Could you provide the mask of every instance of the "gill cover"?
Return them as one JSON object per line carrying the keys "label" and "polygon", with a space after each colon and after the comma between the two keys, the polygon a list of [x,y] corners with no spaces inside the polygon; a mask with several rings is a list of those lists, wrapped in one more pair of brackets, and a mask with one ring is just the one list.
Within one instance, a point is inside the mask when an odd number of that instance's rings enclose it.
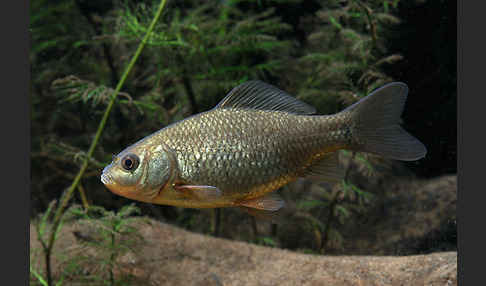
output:
{"label": "gill cover", "polygon": [[175,158],[175,154],[164,144],[160,144],[146,151],[146,161],[144,173],[138,185],[141,188],[144,195],[150,198],[155,197],[169,182],[173,181],[174,176],[177,166],[177,162]]}

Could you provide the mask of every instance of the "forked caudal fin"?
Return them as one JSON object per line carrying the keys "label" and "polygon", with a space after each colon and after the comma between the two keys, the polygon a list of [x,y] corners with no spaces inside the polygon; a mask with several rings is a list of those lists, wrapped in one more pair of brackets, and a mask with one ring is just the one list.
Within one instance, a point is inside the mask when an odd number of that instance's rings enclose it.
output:
{"label": "forked caudal fin", "polygon": [[400,127],[400,118],[404,107],[408,92],[408,88],[406,84],[399,82],[395,82],[386,85],[374,91],[367,96],[344,110],[343,112],[350,112],[352,117],[354,138],[357,142],[359,151],[363,151],[378,154],[388,158],[406,161],[412,161],[420,159],[424,157],[427,151],[425,146],[417,139]]}

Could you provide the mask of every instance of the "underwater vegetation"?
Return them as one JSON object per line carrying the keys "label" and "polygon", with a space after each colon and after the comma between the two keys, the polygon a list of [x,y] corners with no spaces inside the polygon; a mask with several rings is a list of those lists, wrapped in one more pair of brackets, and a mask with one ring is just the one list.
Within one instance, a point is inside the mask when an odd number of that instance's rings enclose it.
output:
{"label": "underwater vegetation", "polygon": [[[376,187],[398,177],[411,179],[455,172],[455,132],[455,68],[441,59],[448,57],[447,48],[436,54],[425,68],[440,62],[439,69],[452,71],[439,79],[449,87],[442,92],[427,94],[423,87],[438,81],[436,71],[426,74],[427,83],[415,86],[420,76],[406,65],[413,62],[413,49],[407,50],[406,38],[414,37],[413,18],[403,11],[432,11],[442,4],[429,1],[280,1],[131,1],[35,0],[30,6],[31,64],[31,182],[32,220],[37,226],[43,249],[36,252],[46,261],[44,269],[31,268],[32,281],[45,285],[61,284],[69,278],[52,277],[50,251],[65,220],[87,220],[102,226],[98,230],[101,236],[91,246],[116,246],[119,238],[136,236],[136,229],[124,232],[121,226],[133,216],[147,216],[199,232],[276,247],[286,247],[312,253],[338,252],[345,244],[342,227],[380,203],[386,191]],[[410,90],[401,125],[428,147],[427,156],[415,163],[401,164],[357,149],[341,152],[332,159],[342,165],[339,182],[333,186],[298,180],[278,190],[291,214],[284,219],[290,224],[297,222],[311,234],[305,243],[290,239],[298,232],[288,225],[272,225],[231,209],[202,210],[140,203],[125,213],[126,207],[134,201],[110,193],[100,181],[101,172],[122,149],[160,129],[193,115],[210,110],[234,87],[253,80],[260,80],[276,86],[316,109],[318,115],[334,114],[357,102],[381,86],[394,81],[408,82]],[[102,256],[107,266],[94,272],[97,276],[91,278],[113,285],[118,284],[113,260],[122,252],[107,251]],[[436,102],[440,111],[423,110],[417,106],[429,106]],[[432,124],[437,131],[447,130],[447,137],[430,133]],[[398,69],[415,76],[416,83],[403,77]],[[438,25],[436,36],[447,35],[445,27]],[[73,274],[76,267],[66,267],[65,277]],[[114,236],[102,236],[109,228]],[[295,149],[308,149],[296,144]]]}

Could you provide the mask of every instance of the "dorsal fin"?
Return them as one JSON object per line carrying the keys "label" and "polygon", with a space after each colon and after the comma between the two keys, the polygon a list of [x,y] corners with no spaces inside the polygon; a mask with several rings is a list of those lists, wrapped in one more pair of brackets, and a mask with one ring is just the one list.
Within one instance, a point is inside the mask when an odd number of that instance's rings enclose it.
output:
{"label": "dorsal fin", "polygon": [[313,114],[316,112],[315,108],[291,96],[285,92],[269,84],[259,81],[248,81],[232,89],[228,94],[215,108],[242,108],[263,110],[280,111],[298,114]]}

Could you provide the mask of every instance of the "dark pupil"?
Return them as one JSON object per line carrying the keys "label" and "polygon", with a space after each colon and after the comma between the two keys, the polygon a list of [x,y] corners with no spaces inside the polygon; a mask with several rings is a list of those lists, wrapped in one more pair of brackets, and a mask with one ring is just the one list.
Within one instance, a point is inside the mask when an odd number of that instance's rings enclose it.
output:
{"label": "dark pupil", "polygon": [[131,159],[126,159],[125,161],[125,165],[127,169],[130,169],[131,168],[133,163]]}

